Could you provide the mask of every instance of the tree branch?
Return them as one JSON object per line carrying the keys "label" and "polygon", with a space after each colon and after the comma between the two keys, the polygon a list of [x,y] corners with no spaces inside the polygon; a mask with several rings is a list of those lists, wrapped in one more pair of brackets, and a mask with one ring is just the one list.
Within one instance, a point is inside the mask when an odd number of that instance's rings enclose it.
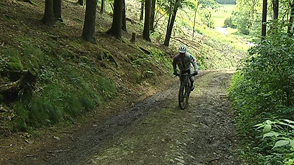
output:
{"label": "tree branch", "polygon": [[22,85],[28,84],[35,81],[36,77],[37,76],[35,76],[28,71],[26,70],[24,71],[23,71],[21,76],[20,77],[17,81],[5,84],[0,84],[0,93],[3,94],[13,92],[17,90],[22,87],[24,86]]}

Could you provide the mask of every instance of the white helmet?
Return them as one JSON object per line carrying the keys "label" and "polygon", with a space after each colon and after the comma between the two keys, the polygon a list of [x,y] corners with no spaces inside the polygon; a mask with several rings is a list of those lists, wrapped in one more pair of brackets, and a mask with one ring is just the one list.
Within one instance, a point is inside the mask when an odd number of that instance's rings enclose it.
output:
{"label": "white helmet", "polygon": [[180,46],[179,49],[179,53],[186,53],[187,52],[187,48],[184,46]]}

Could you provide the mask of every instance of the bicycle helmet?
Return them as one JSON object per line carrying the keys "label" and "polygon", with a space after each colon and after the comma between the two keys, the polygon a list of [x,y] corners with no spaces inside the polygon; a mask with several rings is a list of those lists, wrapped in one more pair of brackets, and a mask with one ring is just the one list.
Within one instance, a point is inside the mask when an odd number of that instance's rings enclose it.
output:
{"label": "bicycle helmet", "polygon": [[179,49],[179,53],[186,53],[187,52],[187,48],[184,46],[180,46]]}

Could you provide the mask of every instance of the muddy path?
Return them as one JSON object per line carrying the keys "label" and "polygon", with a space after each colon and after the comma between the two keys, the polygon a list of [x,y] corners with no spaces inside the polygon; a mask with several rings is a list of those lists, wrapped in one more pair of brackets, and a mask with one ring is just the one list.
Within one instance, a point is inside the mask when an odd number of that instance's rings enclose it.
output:
{"label": "muddy path", "polygon": [[175,84],[168,89],[154,95],[128,108],[123,112],[101,123],[97,123],[86,129],[74,133],[68,138],[61,139],[54,146],[44,147],[35,151],[37,153],[27,153],[26,155],[10,159],[6,164],[58,164],[62,165],[69,164],[154,164],[193,164],[197,165],[206,164],[241,164],[237,160],[234,148],[236,147],[237,141],[234,129],[234,116],[231,110],[230,102],[227,95],[228,82],[232,75],[232,71],[228,70],[220,71],[204,71],[198,77],[195,83],[195,89],[191,95],[190,104],[186,110],[180,110],[177,103],[178,83]]}

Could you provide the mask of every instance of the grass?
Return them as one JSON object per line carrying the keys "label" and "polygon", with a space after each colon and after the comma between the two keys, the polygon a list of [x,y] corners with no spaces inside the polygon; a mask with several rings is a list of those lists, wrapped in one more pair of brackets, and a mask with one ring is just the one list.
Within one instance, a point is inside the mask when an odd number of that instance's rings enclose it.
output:
{"label": "grass", "polygon": [[[18,103],[12,104],[16,114],[16,118],[14,119],[10,129],[17,131],[24,131],[31,127],[40,127],[53,124],[63,120],[69,117],[75,117],[82,113],[93,110],[96,106],[101,104],[103,100],[106,100],[116,96],[117,92],[116,88],[112,81],[99,74],[94,75],[92,74],[93,67],[80,65],[75,66],[65,65],[60,61],[64,61],[62,54],[58,58],[39,48],[32,42],[31,43],[26,41],[27,42],[21,42],[23,46],[19,49],[9,47],[0,51],[0,55],[2,60],[1,65],[1,73],[12,71],[17,71],[28,70],[38,77],[33,90],[21,90],[18,94]],[[53,45],[45,49],[51,52],[56,51],[53,49],[49,49],[55,47],[54,43],[49,43]],[[68,54],[66,50],[62,50],[60,53]],[[81,64],[88,61],[81,58]],[[34,39],[29,40],[34,41]]]}
{"label": "grass", "polygon": [[215,27],[223,27],[224,25],[224,23],[225,19],[230,17],[236,5],[222,5],[219,9],[215,10],[213,10],[212,15],[212,17],[214,21]]}

